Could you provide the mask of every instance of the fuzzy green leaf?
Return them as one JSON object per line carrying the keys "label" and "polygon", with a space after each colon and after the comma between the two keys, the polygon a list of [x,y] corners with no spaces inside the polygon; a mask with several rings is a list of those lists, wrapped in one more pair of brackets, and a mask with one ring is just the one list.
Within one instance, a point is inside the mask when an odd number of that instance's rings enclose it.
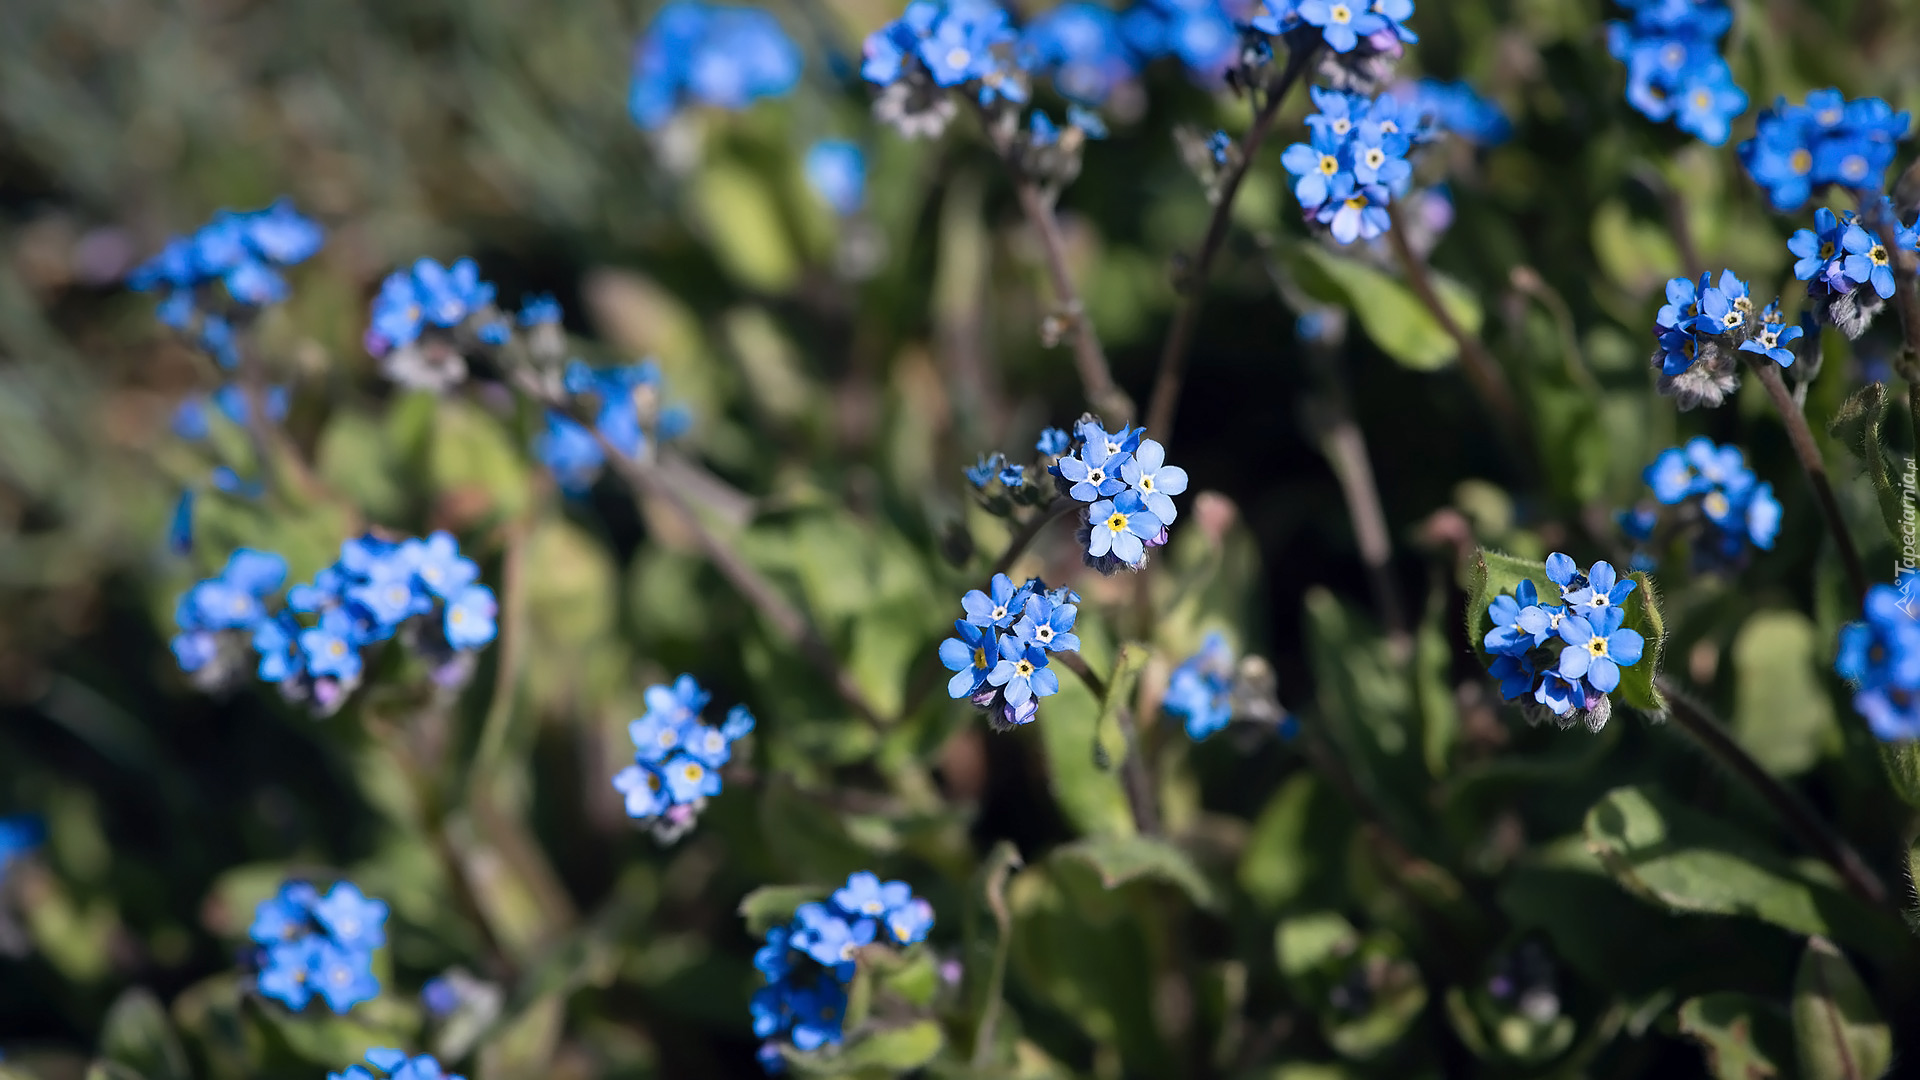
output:
{"label": "fuzzy green leaf", "polygon": [[1763,1034],[1777,1034],[1778,1017],[1774,1016],[1775,1007],[1744,994],[1716,993],[1688,999],[1677,1013],[1679,1031],[1696,1039],[1704,1049],[1709,1069],[1716,1080],[1765,1080],[1780,1074],[1772,1055],[1762,1047]]}
{"label": "fuzzy green leaf", "polygon": [[1170,842],[1156,837],[1135,836],[1131,837],[1098,837],[1081,840],[1056,849],[1052,858],[1082,861],[1094,869],[1104,887],[1113,889],[1140,878],[1151,877],[1177,885],[1196,905],[1211,910],[1221,902],[1212,885],[1184,851]]}
{"label": "fuzzy green leaf", "polygon": [[[1439,370],[1453,363],[1458,357],[1458,346],[1410,289],[1391,276],[1360,260],[1337,254],[1315,243],[1294,248],[1296,272],[1321,299],[1340,303],[1352,310],[1373,342],[1407,368],[1424,371]],[[1477,300],[1464,286],[1438,275],[1432,275],[1437,295],[1455,322],[1468,334],[1477,333],[1484,317]]]}
{"label": "fuzzy green leaf", "polygon": [[1828,425],[1829,434],[1844,445],[1862,465],[1875,490],[1877,504],[1889,536],[1896,545],[1913,543],[1913,525],[1905,517],[1905,495],[1886,448],[1883,430],[1888,406],[1888,391],[1884,384],[1876,382],[1863,386],[1846,399]]}

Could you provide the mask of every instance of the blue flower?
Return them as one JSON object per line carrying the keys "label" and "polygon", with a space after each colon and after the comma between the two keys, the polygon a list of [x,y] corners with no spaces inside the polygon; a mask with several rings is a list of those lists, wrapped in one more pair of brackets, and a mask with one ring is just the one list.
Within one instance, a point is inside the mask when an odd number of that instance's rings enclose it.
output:
{"label": "blue flower", "polygon": [[1734,334],[1744,326],[1752,307],[1747,284],[1734,277],[1730,270],[1723,272],[1718,286],[1703,288],[1699,302],[1699,314],[1695,316],[1693,328],[1696,333],[1710,335]]}
{"label": "blue flower", "polygon": [[1116,498],[1093,503],[1089,508],[1089,522],[1091,529],[1087,552],[1096,558],[1110,554],[1131,566],[1139,566],[1145,559],[1145,541],[1155,538],[1164,524],[1149,510],[1137,492],[1125,491]]}
{"label": "blue flower", "polygon": [[[1505,143],[1512,135],[1512,123],[1499,106],[1483,97],[1469,84],[1463,81],[1448,82],[1426,77],[1413,86],[1412,99],[1416,112],[1431,117],[1434,126],[1478,144],[1489,146]],[[1419,141],[1420,136],[1403,125],[1402,130]]]}
{"label": "blue flower", "polygon": [[878,876],[870,872],[862,871],[850,875],[845,886],[835,891],[832,897],[834,904],[847,913],[877,918],[908,903],[912,898],[911,887],[904,882],[896,881],[882,883]]}
{"label": "blue flower", "polygon": [[1493,657],[1488,671],[1499,683],[1499,691],[1503,700],[1513,700],[1531,692],[1535,688],[1536,674],[1529,656],[1502,653]]}
{"label": "blue flower", "polygon": [[1724,145],[1730,133],[1732,119],[1744,112],[1748,104],[1748,96],[1733,80],[1731,72],[1726,63],[1715,56],[1712,62],[1689,72],[1677,98],[1679,103],[1674,116],[1676,126],[1713,146]]}
{"label": "blue flower", "polygon": [[998,641],[992,627],[983,628],[963,619],[954,622],[957,637],[944,640],[938,650],[943,666],[954,673],[947,686],[950,697],[957,699],[969,696],[979,690],[998,661]]}
{"label": "blue flower", "polygon": [[634,764],[627,766],[614,776],[612,784],[622,797],[627,815],[636,819],[653,818],[665,812],[673,803],[660,773],[651,768]]}
{"label": "blue flower", "polygon": [[858,211],[864,199],[866,174],[864,155],[857,144],[844,140],[820,140],[807,151],[804,164],[804,173],[811,188],[840,216],[849,216]]}
{"label": "blue flower", "polygon": [[691,755],[681,754],[666,761],[661,768],[669,792],[674,802],[680,804],[692,803],[699,798],[720,794],[722,785],[720,774]]}
{"label": "blue flower", "polygon": [[352,882],[343,881],[336,884],[326,896],[311,905],[312,915],[337,945],[349,950],[372,950],[385,945],[384,925],[390,909],[384,902],[367,898]]}
{"label": "blue flower", "polygon": [[[453,1074],[444,1073],[438,1060],[430,1055],[409,1056],[398,1049],[376,1048],[367,1050],[365,1059],[377,1069],[387,1074],[387,1080],[464,1080],[464,1078]],[[356,1064],[340,1074],[329,1074],[328,1080],[374,1080],[372,1073]]]}
{"label": "blue flower", "polygon": [[1878,191],[1895,156],[1895,143],[1906,135],[1912,117],[1906,112],[1895,113],[1887,103],[1875,97],[1847,102],[1839,91],[1831,88],[1810,93],[1804,105],[1789,104],[1782,98],[1758,116],[1754,137],[1739,145],[1738,156],[1753,180],[1766,190],[1774,208],[1781,211],[1798,210],[1817,188],[1836,183],[1857,190]]}
{"label": "blue flower", "polygon": [[1563,553],[1556,552],[1550,554],[1545,562],[1545,572],[1549,580],[1564,589],[1581,587],[1575,581],[1584,584],[1585,579],[1579,574],[1577,564],[1568,556]]}
{"label": "blue flower", "polygon": [[1002,468],[1005,460],[1000,453],[989,454],[981,453],[975,466],[964,469],[965,476],[976,488],[984,490]]}
{"label": "blue flower", "polygon": [[1068,493],[1073,499],[1089,503],[1121,493],[1126,487],[1122,472],[1132,459],[1131,454],[1110,448],[1114,445],[1107,441],[1103,431],[1099,437],[1084,439],[1077,455],[1061,457],[1053,468],[1071,485]]}
{"label": "blue flower", "polygon": [[305,882],[296,881],[283,884],[276,894],[257,906],[249,931],[250,938],[259,945],[267,946],[304,936],[312,931],[314,906],[319,902],[319,894],[313,886]]}
{"label": "blue flower", "polygon": [[657,765],[684,748],[693,718],[676,710],[659,710],[649,709],[647,713],[629,723],[629,736],[635,747],[638,761]]}
{"label": "blue flower", "polygon": [[1189,478],[1182,468],[1164,465],[1164,447],[1155,440],[1143,439],[1129,462],[1121,467],[1121,474],[1127,485],[1137,492],[1147,508],[1162,525],[1170,525],[1178,515],[1171,496],[1185,493]]}
{"label": "blue flower", "polygon": [[1574,614],[1592,617],[1602,616],[1608,609],[1616,608],[1635,588],[1636,583],[1630,579],[1617,579],[1615,569],[1605,560],[1593,564],[1585,576],[1586,584],[1565,593],[1563,598]]}
{"label": "blue flower", "polygon": [[998,478],[1003,487],[1010,489],[1016,489],[1022,486],[1025,480],[1025,466],[1014,464],[1007,464],[999,471]]}
{"label": "blue flower", "polygon": [[1621,667],[1635,665],[1642,656],[1644,641],[1641,635],[1620,625],[1624,618],[1624,612],[1616,608],[1597,611],[1592,620],[1580,615],[1572,615],[1561,622],[1560,637],[1569,646],[1560,653],[1558,672],[1568,681],[1584,678],[1594,689],[1607,694],[1618,686]]}
{"label": "blue flower", "polygon": [[1383,187],[1358,185],[1351,177],[1343,175],[1335,179],[1329,202],[1321,206],[1315,217],[1320,223],[1329,225],[1331,234],[1338,243],[1348,244],[1357,239],[1371,240],[1383,234],[1392,225],[1386,207],[1390,201],[1390,193]]}
{"label": "blue flower", "polygon": [[361,672],[362,662],[354,641],[355,634],[351,617],[340,607],[324,612],[318,626],[303,630],[298,637],[307,670],[317,676],[328,676],[344,680],[356,679]]}
{"label": "blue flower", "polygon": [[520,326],[529,328],[545,325],[557,325],[562,321],[563,313],[561,306],[550,293],[542,293],[526,298],[516,318]]}
{"label": "blue flower", "polygon": [[799,1050],[810,1051],[825,1045],[840,1045],[844,1037],[842,1025],[847,1002],[846,991],[837,984],[824,983],[793,993],[790,1006],[794,1019],[791,1035],[794,1044]]}
{"label": "blue flower", "polygon": [[971,590],[962,597],[962,607],[966,614],[965,621],[979,627],[1009,628],[1022,612],[1029,590],[1025,585],[1016,588],[1006,574],[998,573],[991,579],[989,591]]}
{"label": "blue flower", "polygon": [[628,104],[631,117],[642,129],[655,130],[665,126],[682,107],[691,103],[739,111],[758,99],[786,95],[798,81],[802,62],[799,50],[771,14],[754,8],[725,6],[690,0],[677,0],[660,9],[636,47]]}
{"label": "blue flower", "polygon": [[299,1011],[318,993],[334,1012],[343,1014],[355,1005],[379,995],[379,985],[372,973],[372,951],[384,944],[384,925],[388,909],[384,903],[366,898],[352,882],[338,882],[323,899],[305,882],[290,882],[257,908],[249,935],[259,946],[256,985],[261,993]]}
{"label": "blue flower", "polygon": [[807,904],[796,911],[796,921],[805,926],[805,932],[794,936],[794,944],[818,963],[832,971],[843,982],[850,980],[856,971],[858,950],[875,940],[879,922],[870,918],[847,919],[820,904]]}
{"label": "blue flower", "polygon": [[1281,165],[1291,174],[1298,177],[1294,187],[1294,195],[1306,212],[1316,211],[1331,198],[1337,178],[1351,173],[1346,139],[1323,130],[1316,130],[1311,137],[1311,143],[1295,143],[1282,154]]}
{"label": "blue flower", "polygon": [[275,944],[263,950],[261,967],[256,977],[256,986],[261,994],[278,1001],[293,1011],[303,1010],[312,998],[319,959],[320,941],[310,936]]}
{"label": "blue flower", "polygon": [[1025,642],[1013,635],[1005,635],[999,639],[999,660],[987,678],[988,683],[1002,690],[1008,703],[1015,706],[1024,705],[1029,699],[1051,696],[1059,691],[1059,677],[1048,668],[1048,653],[1042,648]]}
{"label": "blue flower", "polygon": [[496,622],[497,604],[492,590],[487,585],[467,585],[446,604],[443,626],[443,632],[448,644],[458,650],[478,649],[494,640],[497,632]]}
{"label": "blue flower", "polygon": [[1482,645],[1490,653],[1504,653],[1522,655],[1530,648],[1545,640],[1549,619],[1547,612],[1539,605],[1536,590],[1531,580],[1521,580],[1513,596],[1502,594],[1490,603],[1487,614],[1492,626],[1484,636]]}
{"label": "blue flower", "polygon": [[731,759],[730,738],[721,730],[705,724],[694,724],[687,733],[684,744],[686,754],[712,770],[717,770]]}
{"label": "blue flower", "polygon": [[1676,505],[1691,495],[1699,494],[1709,485],[1696,473],[1680,448],[1669,448],[1661,453],[1643,472],[1643,479],[1652,488],[1655,498],[1664,505]]}
{"label": "blue flower", "polygon": [[1112,9],[1082,0],[1071,0],[1036,16],[1027,26],[1020,39],[1019,49],[1029,70],[1038,75],[1051,75],[1056,89],[1068,100],[1096,105],[1105,102],[1115,88],[1138,75],[1138,66],[1120,31],[1120,21]]}
{"label": "blue flower", "polygon": [[1779,321],[1777,303],[1768,307],[1763,313],[1763,320],[1756,329],[1753,337],[1741,343],[1740,350],[1756,353],[1773,361],[1784,368],[1791,367],[1795,359],[1795,353],[1787,346],[1804,335],[1803,327],[1797,326],[1786,327]]}
{"label": "blue flower", "polygon": [[1366,0],[1298,0],[1294,10],[1305,23],[1320,28],[1326,44],[1336,52],[1343,53],[1352,51],[1361,39],[1386,27],[1386,21],[1366,8]]}
{"label": "blue flower", "polygon": [[337,1014],[344,1014],[360,1003],[371,1000],[379,995],[379,984],[371,969],[372,956],[370,952],[349,949],[321,940],[313,949],[307,975],[330,1009]]}
{"label": "blue flower", "polygon": [[729,743],[740,740],[753,731],[756,725],[755,718],[745,704],[736,704],[730,708],[720,730]]}
{"label": "blue flower", "polygon": [[885,928],[895,944],[903,946],[914,944],[924,940],[935,922],[935,916],[932,906],[926,900],[915,897],[890,909],[883,921]]}
{"label": "blue flower", "polygon": [[1162,709],[1175,717],[1183,717],[1186,732],[1191,739],[1198,741],[1227,726],[1232,716],[1233,657],[1224,637],[1215,631],[1208,635],[1199,651],[1182,662],[1171,674],[1162,702]]}
{"label": "blue flower", "polygon": [[1071,436],[1065,430],[1050,427],[1042,430],[1035,448],[1040,454],[1051,457],[1057,457],[1066,453],[1071,444]]}
{"label": "blue flower", "polygon": [[1077,618],[1077,607],[1069,604],[1057,604],[1045,595],[1032,595],[1025,601],[1023,616],[1013,627],[1014,636],[1050,652],[1077,652],[1080,647],[1079,637],[1072,632]]}

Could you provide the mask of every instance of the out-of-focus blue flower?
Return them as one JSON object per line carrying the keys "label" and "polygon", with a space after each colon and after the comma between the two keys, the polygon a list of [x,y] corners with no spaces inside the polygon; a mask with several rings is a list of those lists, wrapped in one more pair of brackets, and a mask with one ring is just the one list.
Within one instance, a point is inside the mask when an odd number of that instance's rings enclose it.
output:
{"label": "out-of-focus blue flower", "polygon": [[[438,1060],[430,1055],[410,1056],[398,1049],[375,1048],[367,1050],[364,1058],[379,1072],[385,1074],[386,1080],[465,1080],[457,1075],[444,1072]],[[360,1065],[353,1065],[341,1073],[330,1073],[327,1080],[377,1080],[375,1073]]]}
{"label": "out-of-focus blue flower", "polygon": [[858,212],[864,200],[866,176],[865,156],[857,144],[844,140],[821,140],[808,149],[804,165],[805,176],[811,188],[840,216],[848,216]]}
{"label": "out-of-focus blue flower", "polygon": [[4,883],[10,864],[36,850],[45,841],[45,823],[39,815],[28,813],[0,817],[0,883]]}
{"label": "out-of-focus blue flower", "polygon": [[1231,719],[1234,658],[1223,635],[1216,632],[1208,635],[1199,651],[1182,662],[1171,674],[1162,704],[1163,709],[1171,715],[1183,718],[1185,729],[1191,739],[1198,741],[1225,727]]}
{"label": "out-of-focus blue flower", "polygon": [[1915,621],[1915,597],[1920,578],[1909,572],[1903,574],[1899,586],[1875,585],[1869,591],[1863,606],[1863,620],[1846,625],[1841,631],[1834,670],[1857,687],[1853,704],[1875,734],[1884,741],[1906,742],[1920,737],[1920,622]]}
{"label": "out-of-focus blue flower", "polygon": [[491,311],[496,287],[480,278],[477,264],[470,258],[462,258],[448,268],[429,258],[420,258],[407,270],[394,272],[385,279],[371,309],[369,326],[362,340],[370,356],[385,357],[393,350],[416,342],[429,327],[450,330],[465,323],[470,317],[486,315]]}
{"label": "out-of-focus blue flower", "polygon": [[[1688,506],[1692,512],[1680,514],[1682,522],[1690,522],[1696,513],[1699,520],[1694,540],[1696,563],[1708,569],[1734,570],[1744,565],[1752,549],[1770,550],[1779,529],[1781,509],[1769,483],[1761,482],[1746,464],[1738,446],[1719,445],[1704,437],[1695,437],[1684,446],[1665,450],[1642,473],[1657,502],[1663,506]],[[1658,516],[1652,512],[1624,511],[1622,523],[1630,538],[1639,543],[1651,538]]]}
{"label": "out-of-focus blue flower", "polygon": [[323,897],[308,883],[293,881],[258,907],[249,934],[255,943],[256,985],[260,993],[300,1012],[317,993],[336,1014],[344,1014],[355,1005],[379,995],[379,985],[371,970],[373,951],[383,945],[388,905],[365,897],[352,882],[339,882]]}
{"label": "out-of-focus blue flower", "polygon": [[670,842],[694,826],[706,799],[722,791],[720,768],[731,759],[733,744],[754,730],[754,716],[742,705],[734,705],[719,728],[705,723],[699,716],[712,697],[691,675],[683,674],[672,683],[649,686],[644,696],[649,711],[629,724],[629,735],[635,747],[635,760],[612,778],[613,787],[622,794],[628,815],[645,826],[662,842]]}
{"label": "out-of-focus blue flower", "polygon": [[1804,105],[1789,104],[1783,97],[1758,117],[1754,137],[1739,145],[1738,156],[1753,180],[1766,191],[1775,210],[1788,211],[1799,209],[1817,189],[1834,183],[1857,191],[1879,191],[1895,155],[1895,144],[1906,136],[1912,119],[1907,111],[1896,112],[1884,101],[1874,97],[1847,102],[1838,90],[1831,88],[1810,93]]}
{"label": "out-of-focus blue flower", "polygon": [[[1403,102],[1415,115],[1431,118],[1432,126],[1480,145],[1491,146],[1504,143],[1512,137],[1512,123],[1500,107],[1482,96],[1467,82],[1428,78],[1394,87],[1393,96]],[[1402,124],[1402,129],[1420,141],[1415,129]]]}
{"label": "out-of-focus blue flower", "polygon": [[[164,324],[186,332],[199,314],[207,323],[217,319],[222,330],[228,325],[213,306],[208,286],[221,282],[232,304],[248,309],[278,302],[288,295],[288,286],[278,270],[307,260],[321,248],[325,237],[321,226],[297,212],[285,197],[265,209],[247,212],[219,211],[209,223],[189,236],[172,238],[158,255],[135,268],[127,278],[129,286],[139,291],[166,290],[158,313]],[[228,367],[223,351],[226,341],[219,329],[209,335],[203,326],[202,344]]]}
{"label": "out-of-focus blue flower", "polygon": [[798,81],[802,64],[801,53],[772,14],[756,8],[710,4],[695,0],[674,0],[658,12],[637,45],[628,102],[631,117],[640,128],[657,131],[687,105],[704,105],[733,110],[743,109],[759,99],[786,95]]}
{"label": "out-of-focus blue flower", "polygon": [[1138,60],[1121,33],[1120,17],[1110,8],[1083,0],[1070,0],[1035,17],[1019,38],[1022,59],[1032,73],[1051,76],[1056,89],[1069,100],[1096,106],[1106,101],[1115,87],[1138,76]]}
{"label": "out-of-focus blue flower", "polygon": [[1732,119],[1747,108],[1747,95],[1733,81],[1731,72],[1717,51],[1719,39],[1731,25],[1731,12],[1717,0],[1620,0],[1632,13],[1631,21],[1608,23],[1610,52],[1628,67],[1627,101],[1644,115],[1657,122],[1671,119],[1679,128],[1715,146],[1725,143]]}
{"label": "out-of-focus blue flower", "polygon": [[1035,448],[1040,454],[1051,457],[1057,457],[1067,452],[1071,444],[1071,436],[1065,430],[1049,427],[1041,432]]}
{"label": "out-of-focus blue flower", "polygon": [[1136,64],[1143,65],[1163,57],[1177,57],[1193,80],[1207,86],[1218,86],[1238,59],[1241,37],[1237,24],[1251,14],[1251,6],[1243,0],[1143,0],[1127,9],[1119,18],[1120,35],[1134,54]]}

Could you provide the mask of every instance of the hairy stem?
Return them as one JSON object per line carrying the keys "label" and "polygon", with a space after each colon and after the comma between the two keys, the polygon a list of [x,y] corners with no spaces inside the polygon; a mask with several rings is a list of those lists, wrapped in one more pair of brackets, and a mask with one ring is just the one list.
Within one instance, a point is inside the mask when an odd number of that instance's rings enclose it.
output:
{"label": "hairy stem", "polygon": [[1181,289],[1183,296],[1163,346],[1145,424],[1149,435],[1163,442],[1168,440],[1184,379],[1184,370],[1211,266],[1224,245],[1231,221],[1231,209],[1243,181],[1275,121],[1292,85],[1297,82],[1318,49],[1304,46],[1290,53],[1286,67],[1267,87],[1265,98],[1240,146],[1239,159],[1224,176],[1207,230],[1192,262],[1186,269]]}
{"label": "hairy stem", "polygon": [[1114,382],[1107,359],[1095,329],[1070,274],[1064,242],[1052,207],[1032,181],[1009,161],[1018,200],[1041,245],[1047,272],[1062,316],[1071,324],[1076,367],[1089,403],[1109,423],[1131,424],[1137,407],[1129,395]]}
{"label": "hairy stem", "polygon": [[1864,599],[1869,582],[1856,547],[1843,517],[1822,457],[1804,415],[1785,385],[1778,366],[1767,358],[1748,353],[1744,355],[1777,407],[1788,433],[1790,442],[1806,473],[1833,537],[1856,602]]}
{"label": "hairy stem", "polygon": [[992,566],[991,574],[1004,574],[1035,539],[1048,523],[1072,510],[1078,504],[1067,496],[1057,496],[1051,503],[1035,512],[1016,529],[1010,538],[1008,546]]}
{"label": "hairy stem", "polygon": [[1665,676],[1656,676],[1656,684],[1667,701],[1670,715],[1714,758],[1738,776],[1768,803],[1803,844],[1836,871],[1850,893],[1871,905],[1884,908],[1891,906],[1887,887],[1843,837],[1830,828],[1800,796],[1763,769],[1700,704]]}
{"label": "hairy stem", "polygon": [[1408,285],[1447,335],[1456,345],[1462,367],[1475,390],[1518,446],[1528,446],[1527,425],[1500,366],[1478,337],[1466,332],[1440,298],[1427,266],[1413,251],[1405,236],[1401,207],[1396,203],[1388,207],[1391,223],[1389,241],[1405,275]]}
{"label": "hairy stem", "polygon": [[607,438],[590,415],[581,421],[592,431],[606,458],[639,497],[655,499],[671,508],[687,528],[704,555],[783,637],[829,678],[839,698],[869,723],[879,727],[888,723],[853,680],[828,642],[802,613],[772,583],[759,573],[738,551],[705,524],[690,501],[651,464],[625,454]]}

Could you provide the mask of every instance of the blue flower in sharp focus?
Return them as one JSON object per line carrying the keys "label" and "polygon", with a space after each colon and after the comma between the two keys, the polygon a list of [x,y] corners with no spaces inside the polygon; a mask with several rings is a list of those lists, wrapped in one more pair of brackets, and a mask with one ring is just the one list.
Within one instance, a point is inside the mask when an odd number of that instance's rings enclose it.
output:
{"label": "blue flower in sharp focus", "polygon": [[1079,639],[1073,630],[1077,617],[1077,607],[1069,604],[1057,604],[1045,595],[1032,595],[1026,600],[1022,617],[1012,629],[1016,637],[1034,644],[1050,652],[1077,652],[1080,647]]}
{"label": "blue flower in sharp focus", "polygon": [[1030,590],[1024,585],[1016,587],[1008,576],[1000,572],[991,579],[988,591],[972,590],[964,595],[961,602],[968,622],[979,627],[1009,628],[1022,612]]}
{"label": "blue flower in sharp focus", "polygon": [[988,683],[1003,690],[1008,703],[1015,706],[1023,705],[1030,699],[1047,697],[1057,693],[1059,688],[1058,676],[1047,667],[1048,657],[1047,651],[1010,634],[1001,637],[999,643],[999,660],[988,676]]}
{"label": "blue flower in sharp focus", "polygon": [[1618,686],[1621,667],[1635,665],[1642,656],[1644,640],[1638,632],[1621,627],[1625,612],[1615,608],[1596,612],[1591,619],[1578,615],[1570,615],[1561,624],[1560,637],[1568,645],[1560,654],[1558,670],[1561,676],[1569,681],[1584,678],[1594,689],[1607,694]]}
{"label": "blue flower in sharp focus", "polygon": [[1616,609],[1634,589],[1636,583],[1630,579],[1618,579],[1611,563],[1600,561],[1593,564],[1586,575],[1586,585],[1565,593],[1563,598],[1573,613],[1590,617],[1600,616],[1610,609]]}
{"label": "blue flower in sharp focus", "polygon": [[1122,466],[1121,474],[1128,486],[1138,493],[1146,506],[1163,526],[1171,524],[1178,515],[1171,496],[1181,494],[1187,489],[1188,477],[1182,468],[1164,465],[1165,448],[1156,440],[1142,439],[1130,462]]}
{"label": "blue flower in sharp focus", "polygon": [[947,687],[950,697],[957,699],[970,696],[980,688],[998,661],[998,640],[993,628],[978,626],[964,619],[955,621],[955,637],[944,640],[939,649],[940,660],[948,670],[955,672]]}
{"label": "blue flower in sharp focus", "polygon": [[1145,559],[1145,541],[1155,538],[1164,524],[1149,510],[1137,492],[1127,490],[1114,499],[1095,502],[1089,508],[1089,523],[1091,528],[1087,552],[1097,558],[1110,554],[1131,566],[1139,566]]}
{"label": "blue flower in sharp focus", "polygon": [[1762,319],[1752,338],[1741,343],[1740,350],[1759,354],[1773,361],[1783,368],[1791,367],[1795,359],[1795,354],[1788,346],[1805,334],[1801,326],[1785,326],[1779,319],[1777,304],[1768,306],[1762,314]]}
{"label": "blue flower in sharp focus", "polygon": [[[1078,454],[1060,458],[1056,466],[1061,476],[1070,484],[1069,495],[1076,500],[1089,503],[1119,494],[1126,486],[1122,472],[1132,459],[1131,454],[1113,449],[1103,430],[1098,438],[1084,439]],[[1089,425],[1099,432],[1098,425]]]}
{"label": "blue flower in sharp focus", "polygon": [[1358,44],[1360,38],[1368,36],[1386,27],[1386,21],[1367,8],[1366,0],[1299,0],[1294,11],[1308,24],[1319,28],[1328,47],[1339,53],[1351,52]]}
{"label": "blue flower in sharp focus", "polygon": [[1513,700],[1531,692],[1535,687],[1536,675],[1531,659],[1525,655],[1503,654],[1494,656],[1488,671],[1499,683],[1499,691],[1503,700]]}
{"label": "blue flower in sharp focus", "polygon": [[1501,594],[1490,603],[1487,614],[1491,627],[1484,636],[1482,645],[1490,653],[1523,654],[1546,639],[1549,616],[1538,603],[1537,592],[1531,580],[1521,580],[1514,595]]}

